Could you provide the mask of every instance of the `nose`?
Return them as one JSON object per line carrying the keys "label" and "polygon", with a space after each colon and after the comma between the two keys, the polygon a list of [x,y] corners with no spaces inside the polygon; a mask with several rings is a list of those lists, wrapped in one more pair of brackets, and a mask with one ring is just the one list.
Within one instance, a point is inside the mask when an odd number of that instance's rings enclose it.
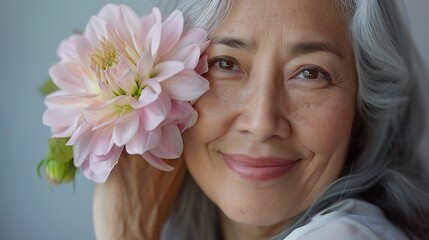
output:
{"label": "nose", "polygon": [[288,106],[286,98],[282,79],[283,79],[278,70],[269,67],[259,65],[258,69],[251,74],[248,79],[246,94],[242,99],[240,112],[236,119],[235,124],[240,133],[250,135],[258,141],[262,142],[273,137],[280,138],[287,138],[291,132],[291,127],[287,117],[287,112]]}

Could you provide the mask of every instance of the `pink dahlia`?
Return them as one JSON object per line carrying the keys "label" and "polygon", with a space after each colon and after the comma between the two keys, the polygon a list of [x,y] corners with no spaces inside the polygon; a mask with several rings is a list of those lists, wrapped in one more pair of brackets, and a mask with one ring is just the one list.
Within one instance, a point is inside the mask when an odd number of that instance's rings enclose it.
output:
{"label": "pink dahlia", "polygon": [[200,56],[208,45],[207,34],[204,30],[195,28],[184,32],[183,27],[184,18],[181,12],[175,11],[163,21],[159,10],[155,8],[151,14],[140,18],[128,6],[107,4],[97,16],[92,17],[82,35],[74,35],[60,44],[58,51],[60,62],[50,68],[50,75],[53,81],[60,89],[46,97],[47,108],[42,121],[51,128],[53,138],[71,137],[67,144],[73,146],[74,166],[81,167],[86,177],[100,183],[105,181],[124,149],[130,154],[141,154],[151,165],[166,171],[173,169],[161,159],[175,159],[181,155],[183,148],[181,133],[195,123],[197,114],[190,103],[202,95],[209,87],[208,82],[200,75],[207,70],[206,60]]}

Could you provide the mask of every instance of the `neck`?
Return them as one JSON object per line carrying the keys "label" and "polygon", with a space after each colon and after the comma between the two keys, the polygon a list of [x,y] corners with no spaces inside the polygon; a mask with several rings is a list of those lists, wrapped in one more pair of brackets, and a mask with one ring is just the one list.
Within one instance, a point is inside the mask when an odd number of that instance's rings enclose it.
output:
{"label": "neck", "polygon": [[223,240],[263,240],[272,238],[281,232],[285,225],[286,227],[287,222],[283,221],[278,223],[274,225],[266,226],[257,226],[249,225],[238,223],[230,219],[221,212],[220,213],[220,217],[223,236]]}

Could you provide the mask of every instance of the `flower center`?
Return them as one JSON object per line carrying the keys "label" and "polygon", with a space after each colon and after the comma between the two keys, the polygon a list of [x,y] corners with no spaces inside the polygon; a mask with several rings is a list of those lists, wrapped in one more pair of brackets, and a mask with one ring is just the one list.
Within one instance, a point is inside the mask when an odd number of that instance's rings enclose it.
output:
{"label": "flower center", "polygon": [[104,71],[110,68],[115,64],[118,64],[119,60],[118,55],[114,46],[110,41],[104,40],[103,42],[102,40],[100,47],[90,56],[91,65],[94,66],[97,71]]}

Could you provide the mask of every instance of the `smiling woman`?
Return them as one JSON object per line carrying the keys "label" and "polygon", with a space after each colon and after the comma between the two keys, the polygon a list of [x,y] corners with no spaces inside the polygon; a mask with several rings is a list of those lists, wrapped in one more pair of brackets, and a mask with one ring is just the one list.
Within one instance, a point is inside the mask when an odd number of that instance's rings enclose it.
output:
{"label": "smiling woman", "polygon": [[279,0],[259,1],[255,0],[203,1],[179,0],[175,6],[183,11],[188,26],[206,28],[210,33],[211,44],[206,51],[209,69],[204,76],[210,83],[210,89],[193,104],[199,115],[195,125],[184,132],[184,152],[172,173],[163,173],[149,168],[137,157],[123,154],[129,161],[120,161],[106,183],[97,186],[94,198],[94,213],[96,233],[100,239],[158,239],[163,228],[162,237],[166,239],[382,239],[428,239],[429,217],[428,195],[414,183],[422,183],[416,152],[423,122],[421,116],[423,101],[419,91],[427,80],[420,70],[419,60],[401,20],[402,16],[398,9],[400,1],[384,0]]}

